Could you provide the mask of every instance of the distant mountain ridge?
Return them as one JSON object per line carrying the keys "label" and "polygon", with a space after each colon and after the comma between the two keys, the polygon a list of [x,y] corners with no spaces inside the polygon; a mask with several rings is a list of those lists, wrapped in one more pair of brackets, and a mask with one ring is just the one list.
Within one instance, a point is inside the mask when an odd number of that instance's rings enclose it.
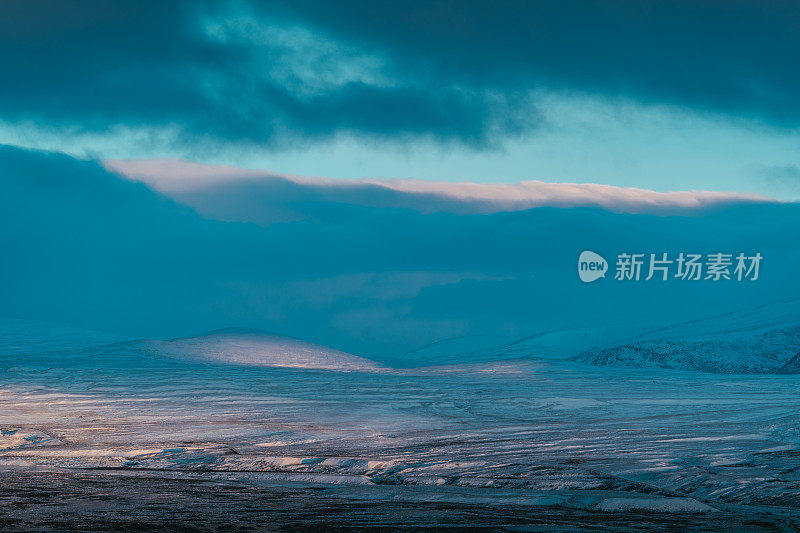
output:
{"label": "distant mountain ridge", "polygon": [[600,366],[654,367],[703,371],[717,373],[800,373],[800,302],[793,300],[776,304],[758,307],[749,312],[730,313],[706,319],[688,322],[655,330],[617,344],[590,349],[574,357],[577,361]]}

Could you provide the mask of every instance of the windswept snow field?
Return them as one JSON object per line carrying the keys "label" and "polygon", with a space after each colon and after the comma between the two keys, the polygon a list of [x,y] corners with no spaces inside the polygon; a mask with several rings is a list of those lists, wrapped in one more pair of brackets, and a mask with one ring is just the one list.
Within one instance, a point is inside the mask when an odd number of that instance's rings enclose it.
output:
{"label": "windswept snow field", "polygon": [[248,331],[228,330],[175,341],[136,341],[23,322],[7,322],[0,329],[0,530],[129,528],[266,529],[284,526],[440,527],[449,526],[517,527],[547,530],[663,530],[793,531],[800,527],[800,380],[792,374],[718,374],[672,369],[594,366],[568,358],[542,358],[518,348],[516,358],[491,360],[484,345],[481,360],[400,369],[308,343]]}

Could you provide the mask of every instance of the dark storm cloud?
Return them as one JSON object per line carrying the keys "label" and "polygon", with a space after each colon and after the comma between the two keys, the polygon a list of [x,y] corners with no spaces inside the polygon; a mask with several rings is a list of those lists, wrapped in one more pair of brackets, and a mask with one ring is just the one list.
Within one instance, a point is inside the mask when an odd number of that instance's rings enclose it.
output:
{"label": "dark storm cloud", "polygon": [[[298,78],[297,70],[321,67],[307,64],[307,51],[320,43],[310,42],[304,50],[293,51],[290,44],[272,43],[274,28],[296,23],[277,5],[256,12],[243,8],[243,16],[269,26],[255,40],[249,28],[233,28],[221,37],[208,34],[207,26],[241,14],[200,2],[35,2],[3,3],[0,11],[0,62],[4,76],[0,89],[0,120],[12,122],[31,120],[41,127],[77,127],[83,131],[101,131],[114,126],[175,127],[183,137],[266,143],[305,137],[324,137],[339,131],[365,132],[382,138],[426,134],[478,144],[486,142],[489,129],[517,130],[510,107],[516,98],[502,95],[489,99],[468,89],[432,90],[429,86],[396,81],[382,85],[347,78],[305,92],[309,80]],[[321,66],[337,74],[337,61],[348,61],[348,49]]]}
{"label": "dark storm cloud", "polygon": [[344,0],[336,3],[299,0],[292,5],[308,20],[366,47],[379,46],[408,69],[425,69],[433,82],[445,84],[454,81],[475,87],[498,88],[505,91],[522,90],[537,84],[679,104],[743,115],[755,115],[777,123],[797,125],[800,120],[800,102],[796,97],[800,89],[800,6],[797,2],[719,1],[579,1],[575,2],[446,0],[410,4],[401,2]]}
{"label": "dark storm cloud", "polygon": [[271,144],[348,132],[383,138],[403,138],[423,135],[480,146],[538,125],[527,95],[532,88],[564,89],[668,103],[740,116],[754,116],[777,125],[799,124],[800,4],[764,2],[446,2],[257,2],[253,3],[53,1],[4,2],[0,8],[0,121],[31,121],[40,127],[101,131],[114,126],[171,127],[183,141],[203,139]]}

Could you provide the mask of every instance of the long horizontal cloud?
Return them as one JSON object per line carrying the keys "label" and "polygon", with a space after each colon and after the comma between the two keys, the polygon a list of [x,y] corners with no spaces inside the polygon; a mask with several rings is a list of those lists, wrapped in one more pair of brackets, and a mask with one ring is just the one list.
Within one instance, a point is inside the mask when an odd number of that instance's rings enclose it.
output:
{"label": "long horizontal cloud", "polygon": [[529,181],[512,184],[488,184],[468,182],[439,182],[410,179],[379,180],[371,179],[348,180],[283,175],[222,165],[206,165],[176,160],[111,160],[104,163],[107,168],[135,180],[140,181],[208,215],[223,219],[267,223],[318,217],[328,211],[331,205],[345,205],[411,209],[426,213],[442,212],[467,214],[522,210],[544,206],[562,207],[595,206],[619,212],[664,214],[689,213],[693,210],[734,203],[767,202],[773,201],[763,196],[731,192],[701,191],[658,192],[644,189],[618,187],[598,184],[556,183]]}
{"label": "long horizontal cloud", "polygon": [[0,9],[0,63],[7,83],[0,84],[0,119],[11,123],[29,121],[67,130],[102,131],[115,126],[171,129],[179,140],[223,140],[244,143],[274,144],[351,132],[382,138],[420,136],[483,145],[537,126],[540,118],[529,98],[532,89],[545,88],[634,98],[762,119],[774,125],[800,125],[800,74],[795,66],[800,63],[800,6],[795,2],[576,2],[491,2],[440,0],[412,4],[386,1],[248,1],[225,5],[201,1],[115,3],[72,0],[33,0],[25,2],[5,2]]}
{"label": "long horizontal cloud", "polygon": [[[147,337],[172,337],[232,326],[253,327],[314,342],[387,363],[400,353],[444,338],[463,335],[524,336],[551,330],[623,324],[651,326],[686,320],[800,295],[797,271],[800,249],[786,229],[800,226],[798,204],[759,203],[735,204],[691,212],[691,216],[614,213],[598,208],[544,208],[484,214],[436,212],[392,208],[367,197],[393,191],[375,186],[361,190],[362,202],[319,202],[317,187],[298,187],[282,209],[295,211],[294,203],[319,206],[308,211],[317,217],[267,225],[217,220],[180,204],[144,184],[125,179],[94,162],[0,146],[0,250],[0,317],[40,319]],[[617,252],[761,252],[764,257],[761,279],[754,283],[668,282],[623,283],[606,280],[584,286],[574,272],[579,252],[588,248],[610,258]],[[258,197],[253,208],[247,195],[216,200],[230,203],[226,212],[256,213],[262,206]]]}

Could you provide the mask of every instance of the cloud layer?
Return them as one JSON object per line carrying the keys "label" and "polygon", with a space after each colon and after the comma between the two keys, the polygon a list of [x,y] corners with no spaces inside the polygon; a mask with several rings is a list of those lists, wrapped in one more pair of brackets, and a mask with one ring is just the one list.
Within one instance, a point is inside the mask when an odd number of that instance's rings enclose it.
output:
{"label": "cloud layer", "polygon": [[266,146],[284,145],[346,133],[378,139],[430,138],[476,146],[498,145],[505,138],[539,127],[535,90],[543,89],[630,98],[761,120],[779,126],[800,126],[800,75],[795,67],[800,61],[800,6],[795,2],[617,2],[585,1],[567,4],[548,2],[493,2],[438,0],[414,4],[375,0],[313,1],[245,1],[228,4],[197,1],[115,3],[98,0],[33,0],[3,4],[0,20],[0,60],[5,78],[14,82],[0,85],[0,120],[13,124],[33,122],[63,132],[100,132],[117,127],[167,130],[175,143],[228,142]]}
{"label": "cloud layer", "polygon": [[[731,204],[681,215],[628,214],[587,207],[534,209],[494,213],[434,212],[392,206],[386,199],[399,192],[373,185],[358,190],[360,201],[334,201],[321,195],[322,188],[281,182],[292,194],[280,194],[269,208],[303,216],[279,223],[257,224],[199,213],[145,186],[120,177],[94,162],[78,160],[62,155],[0,147],[0,245],[5,257],[0,263],[0,316],[46,320],[140,336],[166,338],[232,326],[259,328],[385,362],[401,353],[447,337],[481,335],[520,337],[558,329],[616,325],[651,326],[686,320],[800,295],[797,272],[800,251],[786,229],[800,226],[798,204],[761,203]],[[590,285],[581,284],[575,271],[578,254],[588,248],[609,259],[618,252],[760,252],[765,257],[760,281],[752,283],[662,282],[623,283],[605,279]],[[274,217],[247,188],[244,194],[205,198],[225,205],[224,212]]]}
{"label": "cloud layer", "polygon": [[694,191],[659,192],[643,189],[618,187],[598,184],[554,183],[527,181],[514,184],[488,184],[468,182],[443,182],[409,179],[378,180],[374,179],[351,180],[292,176],[221,165],[206,165],[176,160],[111,160],[104,163],[107,168],[149,186],[197,209],[202,213],[222,219],[267,223],[313,217],[323,204],[412,209],[424,213],[494,213],[504,211],[516,211],[545,206],[560,207],[595,206],[619,212],[664,214],[690,213],[694,210],[735,203],[771,202],[767,197],[732,192]]}

